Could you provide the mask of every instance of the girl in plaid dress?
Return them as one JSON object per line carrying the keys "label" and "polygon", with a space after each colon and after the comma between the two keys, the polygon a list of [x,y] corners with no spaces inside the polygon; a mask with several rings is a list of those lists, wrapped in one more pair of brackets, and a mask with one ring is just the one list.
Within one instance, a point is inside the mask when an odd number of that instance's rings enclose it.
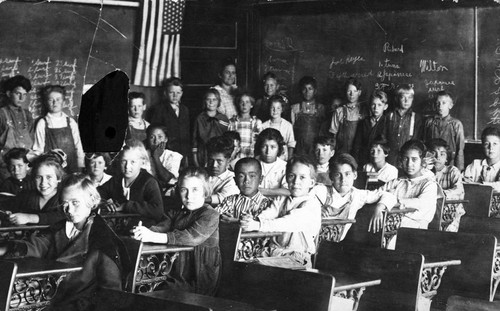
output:
{"label": "girl in plaid dress", "polygon": [[229,125],[229,131],[237,131],[240,135],[241,138],[239,158],[246,157],[254,157],[254,147],[257,135],[259,134],[262,129],[262,122],[254,116],[251,116],[251,110],[256,100],[248,93],[244,92],[238,97],[238,115],[232,118]]}

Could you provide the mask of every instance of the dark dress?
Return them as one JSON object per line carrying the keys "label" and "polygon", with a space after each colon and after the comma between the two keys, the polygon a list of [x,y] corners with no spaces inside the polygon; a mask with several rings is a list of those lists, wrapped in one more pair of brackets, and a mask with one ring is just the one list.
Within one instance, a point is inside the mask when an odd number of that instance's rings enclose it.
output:
{"label": "dark dress", "polygon": [[192,141],[193,147],[193,151],[196,151],[197,155],[198,164],[202,167],[204,167],[207,161],[207,152],[206,145],[209,139],[221,135],[228,130],[229,121],[225,115],[218,112],[214,117],[210,117],[206,112],[202,112],[196,119],[194,124]]}
{"label": "dark dress", "polygon": [[34,190],[35,188],[35,184],[33,179],[28,175],[27,177],[21,180],[18,180],[11,176],[4,181],[3,182],[0,186],[0,192],[4,192],[9,193],[16,195],[20,193],[21,191],[26,190]]}
{"label": "dark dress", "polygon": [[97,188],[103,200],[111,199],[120,204],[125,203],[123,212],[139,214],[143,216],[140,220],[143,221],[143,225],[148,227],[155,224],[161,220],[163,213],[163,202],[160,188],[156,179],[143,169],[142,168],[136,179],[130,187],[130,193],[129,200],[126,199],[123,193],[122,182],[122,177],[113,176],[110,180]]}
{"label": "dark dress", "polygon": [[172,280],[167,280],[166,287],[184,290],[207,295],[214,295],[216,290],[220,274],[221,256],[219,246],[219,213],[207,204],[198,209],[193,211],[184,208],[176,209],[172,209],[168,211],[163,221],[157,225],[150,228],[153,231],[167,233],[168,239],[168,245],[177,245],[194,246],[194,252],[182,252],[173,266],[171,274]]}
{"label": "dark dress", "polygon": [[62,207],[59,201],[59,194],[54,195],[44,206],[41,210],[39,207],[39,201],[41,197],[39,193],[36,189],[31,190],[24,190],[15,197],[5,203],[2,207],[3,210],[8,210],[14,213],[22,213],[37,214],[39,217],[39,225],[52,225],[66,218]]}
{"label": "dark dress", "polygon": [[51,310],[91,310],[93,306],[93,297],[98,287],[104,287],[122,290],[122,272],[128,272],[131,266],[130,261],[123,244],[99,215],[90,215],[81,233],[71,240],[67,237],[65,226],[67,221],[61,221],[40,235],[31,237],[29,241],[7,241],[7,249],[6,258],[19,257],[34,257],[55,260],[76,265],[83,265],[83,270],[71,273],[61,282],[56,295],[51,302]]}

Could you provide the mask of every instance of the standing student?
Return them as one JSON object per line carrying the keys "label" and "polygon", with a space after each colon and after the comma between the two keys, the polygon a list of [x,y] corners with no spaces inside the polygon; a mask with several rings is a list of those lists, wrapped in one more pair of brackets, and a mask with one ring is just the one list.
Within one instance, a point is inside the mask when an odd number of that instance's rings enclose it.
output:
{"label": "standing student", "polygon": [[27,158],[28,149],[23,148],[13,148],[6,153],[3,158],[5,163],[6,163],[11,176],[2,182],[0,186],[0,192],[4,192],[16,195],[23,190],[31,190],[35,188],[34,180],[29,174],[29,162]]}
{"label": "standing student", "polygon": [[66,92],[64,87],[56,85],[50,85],[45,87],[43,92],[44,96],[44,101],[47,111],[46,115],[37,122],[35,134],[35,140],[33,146],[33,150],[39,154],[55,149],[62,149],[67,156],[67,164],[66,171],[71,172],[83,171],[84,165],[84,154],[79,132],[78,125],[75,120],[63,112],[63,108]]}
{"label": "standing student", "polygon": [[409,85],[404,84],[397,87],[396,92],[396,99],[397,107],[388,115],[389,119],[388,135],[387,137],[389,144],[390,152],[387,161],[391,164],[397,166],[398,154],[404,143],[412,139],[422,139],[423,123],[421,114],[414,112],[412,107],[414,96],[414,89]]}
{"label": "standing student", "polygon": [[330,128],[330,133],[336,136],[336,151],[340,153],[352,153],[354,139],[356,135],[358,124],[367,114],[364,107],[361,106],[360,99],[361,93],[362,95],[361,83],[354,78],[349,78],[345,84],[345,89],[347,101],[347,104],[341,107],[337,108],[332,117],[332,120]]}
{"label": "standing student", "polygon": [[500,130],[495,127],[486,127],[481,134],[481,138],[485,159],[476,159],[465,169],[464,176],[464,182],[479,183],[492,186],[495,191],[500,191]]}
{"label": "standing student", "polygon": [[[32,86],[29,80],[23,76],[19,75],[7,80],[4,85],[9,102],[6,106],[0,108],[0,151],[3,155],[11,149],[16,147],[30,149],[33,144],[33,136],[34,124],[31,113],[27,109],[23,108],[24,103],[29,97],[29,92]],[[8,169],[0,156],[0,179],[4,180],[9,176]]]}
{"label": "standing student", "polygon": [[388,109],[387,97],[386,93],[382,91],[375,91],[370,98],[370,116],[365,117],[359,124],[354,142],[354,146],[352,152],[352,154],[361,167],[370,161],[370,147],[374,141],[376,139],[380,137],[386,137],[391,134],[387,133],[389,118],[383,113]]}
{"label": "standing student", "polygon": [[259,134],[262,129],[262,121],[251,115],[251,110],[255,102],[254,98],[249,93],[243,92],[238,98],[238,115],[230,119],[229,128],[230,131],[237,131],[240,135],[241,140],[240,147],[240,157],[254,157],[254,147],[257,135]]}
{"label": "standing student", "polygon": [[264,91],[264,96],[258,99],[253,109],[253,114],[255,115],[264,122],[269,120],[272,114],[272,110],[270,114],[271,105],[270,98],[277,96],[282,100],[282,115],[285,119],[289,120],[290,116],[290,108],[288,99],[282,94],[280,94],[280,87],[277,76],[273,72],[268,72],[263,75]]}
{"label": "standing student", "polygon": [[313,162],[305,157],[294,157],[288,162],[286,170],[286,178],[291,194],[290,196],[283,196],[275,199],[270,208],[265,210],[258,216],[258,220],[254,220],[251,216],[244,217],[241,223],[242,228],[247,231],[284,232],[278,237],[273,238],[268,252],[264,253],[264,256],[286,256],[306,267],[312,267],[311,255],[316,253],[316,248],[315,239],[319,232],[321,225],[321,208],[319,200],[312,194],[311,190],[315,184],[315,168]]}
{"label": "standing student", "polygon": [[146,109],[145,98],[144,93],[138,92],[130,92],[128,96],[129,101],[128,104],[128,110],[129,114],[128,121],[127,134],[125,140],[134,139],[141,141],[145,141],[146,137],[146,129],[150,124],[144,118],[144,113]]}
{"label": "standing student", "polygon": [[463,125],[461,121],[455,118],[451,117],[450,112],[454,105],[453,99],[451,93],[444,91],[437,92],[435,105],[436,115],[427,119],[425,123],[423,136],[425,141],[437,138],[441,138],[446,141],[452,153],[451,158],[450,165],[455,165],[460,171],[464,170],[464,152],[465,142]]}
{"label": "standing student", "polygon": [[220,80],[220,84],[213,87],[219,92],[221,99],[221,103],[218,108],[218,112],[222,113],[229,119],[230,119],[237,115],[237,110],[234,95],[237,89],[236,80],[236,66],[234,62],[230,61],[223,61],[220,67],[219,76]]}
{"label": "standing student", "polygon": [[298,155],[307,155],[312,156],[314,152],[313,139],[319,135],[319,131],[324,118],[325,118],[325,109],[323,105],[316,102],[317,86],[317,82],[315,78],[308,76],[304,76],[299,82],[302,98],[302,102],[292,105],[291,110],[291,123],[293,124],[295,137],[297,142],[295,152]]}
{"label": "standing student", "polygon": [[262,124],[262,129],[272,128],[278,130],[281,134],[283,136],[284,142],[286,145],[283,153],[281,156],[282,159],[286,161],[293,156],[293,151],[296,145],[292,124],[286,120],[282,118],[282,114],[284,110],[285,102],[283,97],[274,95],[268,98],[267,102],[269,107],[270,119],[266,121]]}
{"label": "standing student", "polygon": [[213,88],[206,91],[203,99],[203,112],[199,114],[194,123],[192,143],[192,149],[194,165],[204,167],[207,161],[207,156],[206,145],[209,139],[221,135],[228,130],[229,124],[229,120],[225,115],[218,112],[217,110],[221,103],[221,98],[219,92]]}
{"label": "standing student", "polygon": [[205,198],[210,195],[206,171],[202,168],[189,167],[180,174],[178,191],[182,202],[181,208],[169,209],[161,222],[149,229],[140,225],[133,229],[134,238],[142,241],[170,245],[194,246],[194,252],[181,252],[169,276],[164,284],[168,288],[188,291],[208,295],[215,295],[220,274],[221,258],[219,246],[219,213],[205,203]]}
{"label": "standing student", "polygon": [[326,136],[320,136],[314,139],[315,153],[315,159],[317,163],[317,177],[316,181],[325,185],[331,185],[331,180],[329,177],[329,163],[330,159],[334,156],[335,152],[335,141],[333,138]]}
{"label": "standing student", "polygon": [[164,84],[164,95],[166,99],[165,101],[152,107],[148,112],[148,121],[152,124],[160,124],[166,127],[169,137],[169,141],[168,148],[179,153],[183,156],[183,165],[187,167],[188,159],[191,150],[190,143],[191,139],[190,128],[190,122],[189,111],[187,107],[181,103],[181,101],[183,94],[183,86],[182,81],[178,78],[174,77],[166,80]]}

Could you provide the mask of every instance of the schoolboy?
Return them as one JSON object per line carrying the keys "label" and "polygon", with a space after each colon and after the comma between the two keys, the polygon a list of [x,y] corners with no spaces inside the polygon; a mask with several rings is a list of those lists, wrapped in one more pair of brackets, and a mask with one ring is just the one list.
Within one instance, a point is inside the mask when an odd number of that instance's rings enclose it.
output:
{"label": "schoolboy", "polygon": [[280,116],[288,120],[290,119],[290,107],[289,102],[287,98],[279,92],[280,86],[277,76],[272,72],[266,72],[263,77],[264,91],[265,93],[263,97],[257,100],[252,112],[259,119],[264,122],[268,121],[271,117],[270,111],[271,107],[270,99],[276,96],[282,99],[282,110],[283,114]]}
{"label": "schoolboy", "polygon": [[405,84],[397,87],[396,92],[396,99],[397,107],[389,115],[389,134],[387,137],[389,144],[390,151],[386,161],[391,164],[397,166],[398,152],[406,141],[413,139],[421,139],[423,128],[423,122],[421,114],[414,112],[412,107],[414,96],[414,89],[409,85]]}
{"label": "schoolboy", "polygon": [[365,117],[360,123],[356,133],[352,154],[361,167],[370,161],[370,147],[375,139],[381,136],[387,137],[388,135],[387,131],[388,127],[388,117],[384,113],[388,107],[388,99],[386,93],[382,91],[376,91],[371,95],[370,102],[370,116]]}
{"label": "schoolboy", "polygon": [[[31,114],[28,110],[23,108],[26,99],[29,99],[29,92],[32,87],[30,81],[23,76],[17,75],[7,80],[4,85],[4,89],[9,100],[9,104],[0,109],[0,153],[4,154],[11,149],[16,147],[23,148],[29,148],[33,145],[34,125],[33,119]],[[8,178],[9,174],[6,163],[0,163],[0,179],[4,179]],[[0,161],[2,160],[0,156]]]}
{"label": "schoolboy", "polygon": [[147,135],[145,130],[149,127],[150,123],[143,119],[146,108],[145,99],[144,93],[138,92],[130,92],[128,96],[129,101],[128,104],[128,108],[129,117],[126,140],[131,139],[136,139],[140,141],[145,141]]}
{"label": "schoolboy", "polygon": [[183,86],[182,81],[178,78],[174,77],[166,80],[164,84],[164,91],[165,101],[152,107],[148,112],[148,121],[152,124],[161,124],[166,126],[169,136],[169,143],[168,148],[179,153],[183,156],[183,165],[187,166],[188,160],[187,160],[191,150],[190,145],[191,138],[190,135],[190,124],[189,111],[187,107],[181,103],[183,92]]}
{"label": "schoolboy", "polygon": [[221,219],[229,221],[239,220],[242,215],[252,215],[253,218],[257,218],[259,214],[270,206],[272,200],[264,196],[259,190],[259,184],[262,179],[262,169],[260,163],[257,159],[248,157],[238,160],[235,167],[235,181],[240,193],[226,197],[222,203],[217,206],[216,210],[221,214]]}
{"label": "schoolboy", "polygon": [[315,159],[317,163],[317,176],[316,181],[325,185],[331,185],[331,181],[329,177],[329,163],[330,159],[334,156],[335,152],[335,139],[325,136],[320,136],[314,139]]}
{"label": "schoolboy", "polygon": [[435,138],[441,138],[446,141],[451,151],[451,160],[449,164],[457,167],[462,172],[464,168],[464,149],[465,145],[464,130],[462,122],[455,118],[451,117],[450,112],[454,105],[452,94],[446,91],[441,91],[437,93],[435,107],[436,111],[436,115],[427,119],[424,128],[424,140],[429,141]]}
{"label": "schoolboy", "polygon": [[244,217],[241,222],[241,225],[244,230],[249,231],[284,232],[281,236],[274,238],[271,243],[269,251],[264,253],[264,256],[276,257],[279,256],[286,256],[306,267],[311,267],[311,255],[316,252],[316,248],[315,239],[319,232],[321,225],[321,208],[319,200],[313,195],[310,192],[315,184],[316,173],[313,161],[305,157],[294,157],[288,162],[286,172],[286,178],[291,194],[290,196],[282,196],[275,199],[270,208],[265,210],[258,216],[258,220],[255,220],[251,217]]}
{"label": "schoolboy", "polygon": [[22,148],[13,148],[7,152],[4,156],[4,162],[6,163],[11,176],[4,180],[0,187],[0,192],[4,192],[16,195],[23,190],[31,190],[35,188],[35,184],[33,180],[28,173],[29,171],[29,162],[27,158],[28,149]]}
{"label": "schoolboy", "polygon": [[225,198],[231,195],[238,194],[239,190],[235,182],[234,173],[228,170],[229,164],[233,150],[234,149],[232,140],[223,136],[220,136],[209,139],[207,146],[208,159],[207,168],[209,175],[209,184],[211,192],[211,195],[206,198],[206,203],[210,204],[214,207],[221,203]]}
{"label": "schoolboy", "polygon": [[361,106],[360,99],[362,92],[362,85],[356,78],[349,78],[345,84],[345,89],[347,101],[347,104],[341,107],[337,108],[332,117],[332,120],[329,132],[336,136],[336,148],[338,153],[348,153],[352,152],[354,140],[357,130],[358,124],[367,114],[366,109]]}
{"label": "schoolboy", "polygon": [[469,182],[480,183],[492,186],[495,191],[500,191],[500,130],[495,127],[488,127],[483,130],[481,137],[482,144],[485,157],[484,160],[476,159],[465,169],[464,176],[464,182]]}

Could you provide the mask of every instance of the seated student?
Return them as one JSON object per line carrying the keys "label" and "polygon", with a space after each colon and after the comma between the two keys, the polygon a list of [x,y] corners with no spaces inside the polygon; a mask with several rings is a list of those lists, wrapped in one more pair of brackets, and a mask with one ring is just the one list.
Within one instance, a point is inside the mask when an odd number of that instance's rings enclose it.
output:
{"label": "seated student", "polygon": [[403,227],[426,229],[433,218],[436,210],[436,206],[438,191],[438,186],[433,178],[423,174],[423,163],[426,152],[426,147],[420,140],[410,140],[402,146],[399,157],[401,158],[403,172],[403,176],[388,182],[379,189],[393,194],[395,198],[386,197],[381,199],[372,219],[369,228],[376,232],[382,229],[383,219],[382,212],[385,206],[390,210],[395,204],[402,208],[415,208],[416,212],[405,214],[400,225]]}
{"label": "seated student", "polygon": [[75,265],[83,265],[83,270],[68,274],[62,281],[57,289],[56,295],[50,302],[50,310],[92,310],[94,296],[99,286],[100,287],[122,290],[122,276],[123,267],[130,265],[128,256],[121,242],[100,216],[91,211],[97,207],[100,200],[100,196],[92,182],[79,173],[65,177],[61,183],[61,198],[66,219],[57,222],[50,230],[38,235],[32,235],[29,240],[15,241],[7,241],[0,245],[0,253],[4,258],[21,257],[35,257],[53,260]]}
{"label": "seated student", "polygon": [[296,143],[294,135],[293,128],[292,124],[288,121],[282,118],[282,114],[285,104],[284,97],[276,95],[272,96],[268,99],[269,106],[270,104],[269,111],[270,119],[266,121],[262,124],[262,129],[273,128],[279,131],[283,137],[286,147],[283,154],[279,157],[286,161],[293,156],[293,151],[295,147]]}
{"label": "seated student", "polygon": [[231,139],[233,142],[233,146],[234,148],[230,159],[229,170],[234,171],[234,168],[236,163],[241,157],[240,151],[241,147],[241,138],[239,133],[235,131],[227,131],[221,136]]}
{"label": "seated student", "polygon": [[[344,153],[333,157],[330,161],[330,170],[329,174],[332,182],[332,186],[327,186],[326,198],[320,199],[323,203],[322,210],[322,218],[347,219],[355,219],[358,210],[362,208],[366,204],[371,204],[379,202],[382,197],[387,194],[379,190],[371,191],[358,189],[354,187],[354,182],[357,177],[357,170],[358,166],[356,160],[349,153]],[[345,237],[352,224],[347,224],[341,237],[341,241]],[[385,209],[385,206],[380,207]]]}
{"label": "seated student", "polygon": [[465,169],[464,176],[464,182],[475,183],[479,183],[492,186],[495,191],[500,191],[500,130],[495,127],[486,127],[482,133],[481,138],[485,160],[476,159]]}
{"label": "seated student", "polygon": [[238,221],[244,215],[251,215],[255,218],[257,218],[259,214],[270,206],[272,200],[264,196],[259,190],[259,185],[262,178],[262,169],[261,164],[257,159],[248,157],[240,159],[236,164],[235,171],[235,181],[241,193],[226,197],[223,202],[216,207],[216,209],[221,215],[221,220],[232,221]]}
{"label": "seated student", "polygon": [[196,247],[193,252],[181,252],[165,284],[168,288],[185,290],[201,294],[214,295],[218,283],[221,260],[219,245],[219,213],[205,203],[205,198],[210,195],[206,171],[202,168],[189,167],[180,173],[178,190],[182,204],[181,208],[169,209],[161,222],[149,229],[140,225],[133,229],[134,238],[141,241],[173,245],[184,245]]}
{"label": "seated student", "polygon": [[334,138],[326,136],[319,136],[314,139],[315,157],[317,164],[317,177],[316,181],[325,185],[332,185],[331,180],[329,176],[329,163],[330,159],[334,156],[335,152],[335,145],[336,143]]}
{"label": "seated student", "polygon": [[134,139],[138,140],[143,142],[146,138],[146,130],[149,126],[151,124],[144,119],[144,113],[146,109],[145,98],[144,93],[138,92],[130,92],[128,95],[128,115],[129,113],[127,132],[125,140]]}
{"label": "seated student", "polygon": [[162,188],[166,188],[176,183],[179,175],[179,170],[183,156],[180,153],[167,149],[168,137],[167,128],[161,125],[153,124],[147,128],[147,140],[146,138],[149,161],[151,164],[151,174],[157,178]]}
{"label": "seated student", "polygon": [[31,174],[35,182],[35,189],[27,189],[22,191],[14,198],[5,203],[4,208],[10,212],[9,221],[15,225],[35,224],[46,225],[50,225],[58,222],[65,218],[64,212],[59,204],[58,185],[64,175],[64,171],[59,158],[52,154],[44,154],[34,160],[33,166]]}
{"label": "seated student", "polygon": [[155,178],[142,168],[147,157],[147,153],[142,143],[138,141],[132,140],[125,145],[119,155],[121,174],[113,176],[110,180],[98,188],[100,194],[103,200],[107,200],[106,209],[111,212],[118,211],[122,211],[128,213],[136,213],[142,215],[141,220],[146,226],[150,226],[160,221],[163,213],[163,203],[160,188]]}
{"label": "seated student", "polygon": [[25,190],[31,190],[35,188],[34,180],[29,176],[29,162],[27,158],[28,150],[24,148],[13,148],[6,153],[3,157],[8,169],[11,176],[4,180],[0,186],[0,192],[11,193],[9,194],[17,195],[20,191]]}
{"label": "seated student", "polygon": [[93,182],[96,187],[100,186],[110,180],[112,176],[106,173],[105,171],[110,162],[110,158],[108,153],[87,153],[85,156],[85,166],[87,174],[87,178]]}
{"label": "seated student", "polygon": [[233,141],[225,136],[220,136],[210,139],[207,148],[208,159],[207,168],[209,175],[210,196],[206,197],[206,203],[210,204],[215,207],[219,204],[228,196],[239,193],[239,190],[234,179],[234,173],[228,170],[229,161],[233,151]]}
{"label": "seated student", "polygon": [[[440,138],[436,138],[428,142],[428,147],[434,156],[434,163],[433,172],[434,170],[436,180],[443,190],[446,199],[451,200],[460,200],[464,199],[464,188],[462,182],[462,177],[458,168],[452,165],[447,165],[451,158],[452,153],[446,141]],[[465,210],[461,204],[456,205],[454,221],[446,228],[446,231],[457,231],[461,216],[465,214]]]}
{"label": "seated student", "polygon": [[398,169],[394,166],[386,162],[386,159],[389,154],[389,148],[387,140],[383,137],[379,137],[374,140],[370,146],[370,163],[365,164],[363,167],[363,171],[370,174],[375,174],[378,180],[383,182],[387,182],[394,179],[398,178]]}
{"label": "seated student", "polygon": [[285,187],[285,178],[286,162],[278,156],[282,154],[284,147],[284,143],[283,138],[278,130],[269,128],[261,132],[257,138],[254,152],[262,167],[262,179],[259,186],[260,191],[266,196],[289,195],[290,192]]}
{"label": "seated student", "polygon": [[315,184],[315,168],[312,160],[305,157],[294,157],[288,162],[286,170],[286,179],[292,196],[282,196],[275,199],[270,208],[265,210],[258,216],[258,220],[254,220],[251,216],[244,217],[241,222],[241,227],[247,231],[273,231],[284,232],[284,234],[273,239],[271,243],[269,252],[264,254],[264,256],[286,256],[306,267],[312,267],[311,257],[316,251],[315,239],[319,232],[321,225],[321,206],[319,200],[310,192]]}

